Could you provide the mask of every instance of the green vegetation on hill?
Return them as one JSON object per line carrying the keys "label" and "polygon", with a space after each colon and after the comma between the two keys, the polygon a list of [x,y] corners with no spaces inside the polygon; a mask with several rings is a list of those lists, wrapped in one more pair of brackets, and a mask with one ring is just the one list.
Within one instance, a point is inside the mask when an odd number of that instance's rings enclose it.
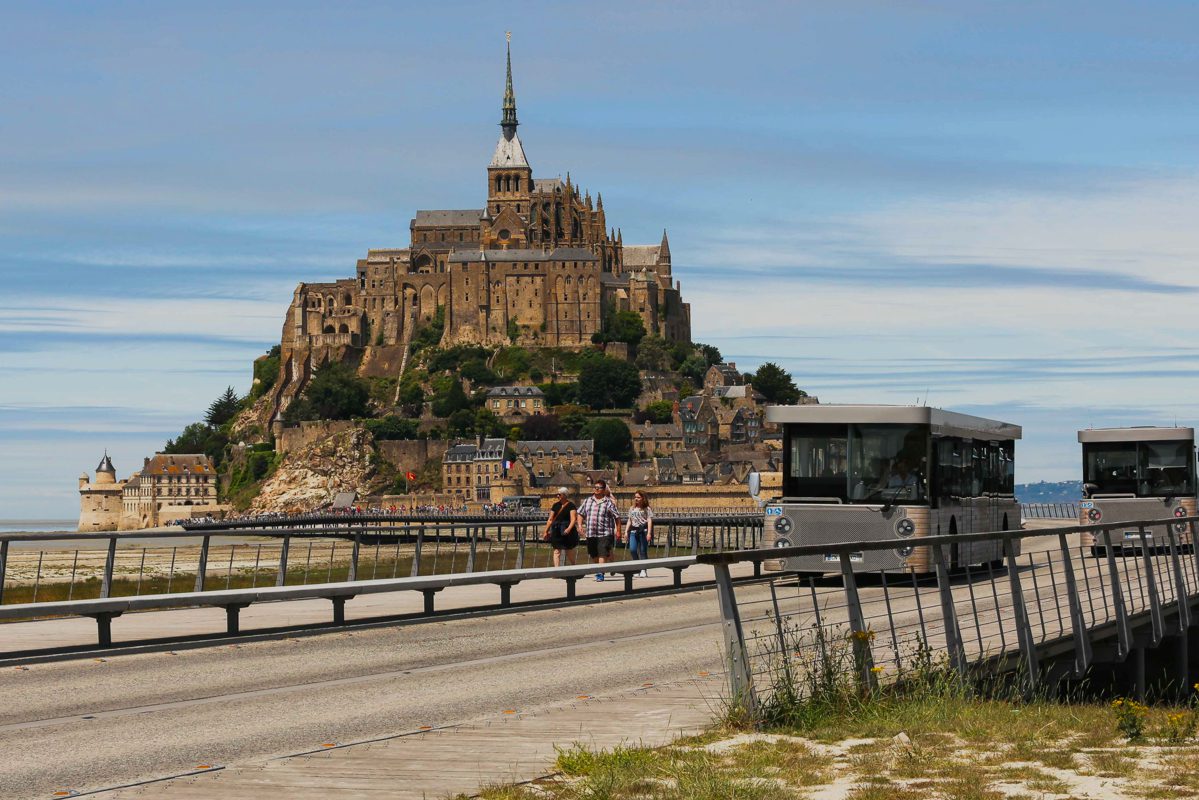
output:
{"label": "green vegetation on hill", "polygon": [[354,368],[342,362],[330,362],[322,365],[317,369],[299,397],[292,401],[284,413],[283,419],[286,424],[309,420],[342,420],[368,416],[370,412],[370,387],[366,381],[358,376]]}

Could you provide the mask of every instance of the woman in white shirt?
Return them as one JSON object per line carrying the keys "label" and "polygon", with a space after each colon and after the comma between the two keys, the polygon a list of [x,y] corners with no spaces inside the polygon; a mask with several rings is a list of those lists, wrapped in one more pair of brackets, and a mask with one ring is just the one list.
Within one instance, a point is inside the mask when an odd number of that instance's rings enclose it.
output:
{"label": "woman in white shirt", "polygon": [[[639,491],[634,494],[633,503],[628,514],[628,546],[631,560],[643,560],[648,558],[648,544],[652,542],[653,530],[653,514],[649,506],[647,499],[643,492]],[[638,577],[648,577],[648,570],[642,570]]]}

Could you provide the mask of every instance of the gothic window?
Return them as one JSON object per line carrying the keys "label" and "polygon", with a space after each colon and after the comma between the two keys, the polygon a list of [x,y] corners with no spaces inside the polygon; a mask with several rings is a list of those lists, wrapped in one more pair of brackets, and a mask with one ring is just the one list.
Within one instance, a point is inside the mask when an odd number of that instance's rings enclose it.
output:
{"label": "gothic window", "polygon": [[[495,189],[496,193],[502,192],[502,177],[497,175],[495,181]],[[497,210],[498,212],[498,205]]]}
{"label": "gothic window", "polygon": [[[515,191],[519,192],[521,190],[520,187],[520,177],[516,175],[515,180]],[[519,206],[517,210],[519,211]]]}

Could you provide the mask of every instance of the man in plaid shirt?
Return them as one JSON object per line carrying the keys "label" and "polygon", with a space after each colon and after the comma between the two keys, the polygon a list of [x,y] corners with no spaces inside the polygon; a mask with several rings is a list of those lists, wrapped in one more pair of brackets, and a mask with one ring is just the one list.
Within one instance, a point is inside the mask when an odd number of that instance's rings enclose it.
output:
{"label": "man in plaid shirt", "polygon": [[[578,515],[582,518],[588,552],[594,563],[603,564],[609,561],[615,542],[622,539],[622,528],[619,512],[608,491],[606,481],[599,479],[593,485],[593,493],[578,507]],[[596,581],[604,581],[604,573],[601,571],[596,574]]]}

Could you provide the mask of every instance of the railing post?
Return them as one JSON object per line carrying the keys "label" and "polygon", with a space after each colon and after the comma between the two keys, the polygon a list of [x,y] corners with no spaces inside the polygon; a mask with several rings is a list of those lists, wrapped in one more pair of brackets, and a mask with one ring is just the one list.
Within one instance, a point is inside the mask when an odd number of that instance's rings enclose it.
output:
{"label": "railing post", "polygon": [[424,527],[422,524],[418,529],[414,550],[412,563],[410,573],[411,578],[419,575],[421,567],[421,557],[424,538]]}
{"label": "railing post", "polygon": [[868,627],[863,614],[856,582],[848,552],[841,552],[840,563],[851,630],[852,645],[855,664],[859,670],[860,685],[874,691],[877,687],[877,677],[873,670],[874,666],[870,644],[874,634]]}
{"label": "railing post", "polygon": [[1186,585],[1176,536],[1172,525],[1167,525],[1166,528],[1175,580],[1175,589],[1180,629],[1180,635],[1186,636],[1186,629],[1190,626],[1189,589]]}
{"label": "railing post", "polygon": [[291,536],[289,535],[284,535],[282,543],[279,563],[275,586],[284,586],[286,582],[287,570]]}
{"label": "railing post", "polygon": [[756,714],[756,702],[749,660],[728,564],[719,563],[714,565],[715,580],[726,649],[732,705],[746,712],[752,719]]}
{"label": "railing post", "polygon": [[1059,542],[1063,560],[1063,570],[1070,607],[1075,653],[1075,677],[1082,677],[1090,666],[1092,655],[1092,649],[1075,577],[1070,550],[1064,533],[1059,535]]}
{"label": "railing post", "polygon": [[517,569],[523,569],[525,558],[526,540],[530,527],[527,523],[519,526],[516,532],[517,540],[517,553],[515,567]]}
{"label": "railing post", "polygon": [[1156,647],[1161,641],[1164,635],[1164,624],[1160,600],[1157,590],[1155,574],[1149,550],[1148,538],[1143,525],[1138,528],[1144,573],[1147,589],[1149,595],[1152,645]]}
{"label": "railing post", "polygon": [[117,540],[115,536],[109,538],[100,596],[102,598],[108,598],[111,593],[113,576],[115,565],[115,556]]}
{"label": "railing post", "polygon": [[1003,547],[1007,565],[1010,589],[1012,596],[1013,612],[1018,644],[1022,652],[1030,691],[1035,688],[1039,680],[1039,671],[1036,648],[1028,616],[1019,572],[1020,568],[1011,537],[1004,535],[1003,540]]}
{"label": "railing post", "polygon": [[9,547],[9,540],[0,541],[0,603],[3,603],[4,586],[5,582]]}
{"label": "railing post", "polygon": [[355,530],[354,534],[350,564],[347,577],[347,581],[357,581],[360,552],[361,538],[361,534],[360,530]]}
{"label": "railing post", "polygon": [[196,592],[202,592],[204,587],[206,576],[210,542],[210,536],[206,534],[202,537],[202,541],[198,564],[194,590]]}
{"label": "railing post", "polygon": [[1118,653],[1121,659],[1125,659],[1131,653],[1132,647],[1131,632],[1123,596],[1119,570],[1116,563],[1110,528],[1104,528],[1101,533],[1104,543],[1104,547],[1108,564],[1110,582],[1117,633]]}
{"label": "railing post", "polygon": [[468,529],[469,546],[467,563],[465,571],[472,574],[475,570],[477,551],[477,541],[478,527],[473,527]]}
{"label": "railing post", "polygon": [[966,664],[964,649],[956,616],[952,590],[945,561],[943,545],[934,545],[932,549],[945,630],[946,645],[950,666],[960,674],[965,674]]}

